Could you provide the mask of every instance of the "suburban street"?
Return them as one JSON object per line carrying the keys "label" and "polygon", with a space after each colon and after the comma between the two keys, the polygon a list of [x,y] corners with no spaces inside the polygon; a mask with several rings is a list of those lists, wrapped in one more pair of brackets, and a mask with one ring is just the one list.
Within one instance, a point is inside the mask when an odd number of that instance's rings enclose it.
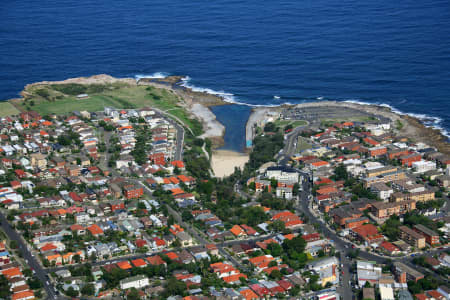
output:
{"label": "suburban street", "polygon": [[[154,108],[153,108],[159,115],[167,117],[165,119],[172,125],[176,128],[177,132],[176,137],[176,148],[174,156],[174,160],[182,160],[183,149],[184,139],[184,135],[185,131],[182,125],[179,125],[184,123],[176,117],[164,111]],[[190,130],[189,126],[188,128],[187,126],[188,130]]]}
{"label": "suburban street", "polygon": [[[301,175],[301,189],[297,198],[296,212],[308,219],[308,224],[313,224],[322,235],[327,238],[339,253],[341,265],[338,269],[340,280],[336,288],[342,299],[352,299],[353,295],[351,282],[352,278],[351,267],[356,260],[350,258],[349,254],[354,248],[358,250],[358,259],[373,261],[379,264],[386,264],[388,260],[401,262],[421,272],[427,276],[433,276],[435,279],[449,283],[447,279],[431,271],[412,263],[413,256],[389,257],[370,252],[363,247],[359,246],[340,236],[326,224],[319,212],[312,209],[312,180],[309,173],[298,170]],[[276,233],[270,233],[249,238],[226,241],[216,243],[209,241],[205,234],[189,223],[183,221],[182,217],[178,211],[167,204],[161,204],[167,207],[168,213],[174,217],[175,221],[183,227],[198,243],[193,246],[184,246],[172,250],[191,249],[208,244],[216,245],[221,255],[236,267],[244,271],[249,271],[248,267],[230,254],[225,248],[244,243],[253,243],[275,237]],[[0,211],[0,221],[3,229],[9,239],[17,241],[18,249],[31,269],[35,271],[35,276],[41,281],[49,299],[64,299],[59,294],[49,278],[48,274],[63,269],[67,269],[67,266],[44,268],[30,250],[18,231],[12,228],[4,215]],[[296,152],[297,138],[305,126],[300,126],[293,129],[293,131],[286,135],[283,148],[275,157],[280,165],[288,165],[291,156]],[[131,260],[148,257],[154,255],[165,253],[168,249],[162,250],[158,249],[142,253],[133,253],[119,257],[92,262],[91,266],[101,266],[115,263],[125,260]],[[176,148],[173,156],[173,160],[183,160],[183,147],[185,128],[176,121],[167,117],[167,119],[176,129]],[[143,178],[131,180],[136,184],[142,186],[146,196],[153,197],[153,192],[144,182]],[[245,198],[253,200],[254,196],[242,191],[241,186],[236,183],[234,187],[236,193]],[[427,255],[439,254],[447,249],[443,248],[426,251]],[[109,134],[103,130],[106,143],[109,143]],[[111,173],[116,176],[121,175],[112,168]],[[159,115],[167,115],[169,113],[157,110]],[[448,212],[449,208],[447,204],[443,211]],[[106,165],[108,159],[108,154],[104,156]],[[299,228],[293,232],[302,232]]]}
{"label": "suburban street", "polygon": [[26,245],[21,237],[17,232],[17,231],[10,226],[5,216],[0,211],[0,219],[1,225],[9,240],[17,242],[19,251],[22,253],[23,257],[28,264],[31,269],[35,271],[35,275],[41,282],[47,294],[49,299],[57,299],[58,297],[55,293],[55,289],[54,287],[48,278],[47,274],[48,270],[44,269],[38,262]]}
{"label": "suburban street", "polygon": [[275,157],[275,158],[281,165],[285,165],[289,162],[290,158],[296,151],[296,145],[298,136],[307,125],[303,126],[300,126],[295,128],[289,133],[285,135],[284,146],[282,150]]}
{"label": "suburban street", "polygon": [[[307,216],[310,224],[317,224],[320,230],[324,236],[333,242],[337,251],[341,252],[341,262],[343,266],[344,275],[341,282],[342,286],[337,289],[343,297],[343,299],[351,299],[351,286],[349,285],[350,275],[350,267],[353,262],[352,260],[347,258],[349,252],[354,244],[342,238],[333,231],[319,218],[311,211],[309,198],[311,194],[311,183],[308,179],[302,182],[302,191],[299,198],[299,204],[297,208],[297,211]],[[356,247],[359,251],[358,257],[365,260],[372,261],[380,264],[384,264],[389,260],[402,262],[410,267],[419,271],[424,274],[431,274],[435,279],[449,283],[448,280],[443,277],[420,266],[413,264],[412,261],[413,257],[409,256],[397,257],[385,257],[368,252],[364,249]],[[445,248],[443,249],[436,249],[428,251],[427,254],[430,255],[438,254],[446,250]]]}

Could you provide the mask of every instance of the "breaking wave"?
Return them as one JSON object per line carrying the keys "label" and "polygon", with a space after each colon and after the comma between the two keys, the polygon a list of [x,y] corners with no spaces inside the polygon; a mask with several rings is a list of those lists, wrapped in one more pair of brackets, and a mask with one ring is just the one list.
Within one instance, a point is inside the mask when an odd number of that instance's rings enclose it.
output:
{"label": "breaking wave", "polygon": [[[441,118],[424,114],[410,113],[403,112],[389,104],[377,102],[366,102],[355,99],[342,100],[328,99],[322,96],[316,97],[312,99],[299,100],[294,102],[287,102],[272,104],[253,104],[239,101],[235,95],[221,90],[217,91],[209,88],[200,87],[196,86],[191,83],[191,77],[186,76],[181,79],[181,86],[187,88],[195,92],[205,93],[217,96],[223,99],[225,102],[238,105],[242,105],[254,108],[260,107],[265,108],[278,107],[284,105],[293,105],[307,102],[318,101],[336,101],[359,104],[362,105],[374,105],[388,108],[393,112],[400,115],[407,115],[419,119],[424,125],[438,130],[445,136],[450,139],[450,133],[440,125],[443,121]],[[164,72],[156,72],[149,75],[141,74],[135,75],[136,80],[144,78],[164,78],[170,75],[170,73]],[[404,98],[400,103],[401,104],[408,101]]]}
{"label": "breaking wave", "polygon": [[[442,134],[448,138],[450,138],[450,133],[444,128],[440,124],[444,121],[438,117],[425,114],[410,113],[404,112],[387,103],[383,103],[375,102],[371,103],[357,100],[346,100],[343,102],[353,103],[363,105],[375,105],[388,108],[393,112],[399,115],[407,115],[416,118],[422,122],[426,126],[435,129],[439,130]],[[404,103],[404,100],[401,102],[400,103]]]}
{"label": "breaking wave", "polygon": [[156,72],[154,73],[149,75],[145,74],[139,74],[135,75],[136,80],[147,78],[150,79],[160,79],[168,77],[170,74],[166,72]]}

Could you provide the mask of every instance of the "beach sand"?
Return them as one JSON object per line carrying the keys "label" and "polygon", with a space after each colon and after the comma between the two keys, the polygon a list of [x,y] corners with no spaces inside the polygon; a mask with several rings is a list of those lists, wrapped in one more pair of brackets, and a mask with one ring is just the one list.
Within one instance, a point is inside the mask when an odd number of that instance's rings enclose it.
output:
{"label": "beach sand", "polygon": [[248,161],[249,157],[247,154],[237,152],[228,150],[214,150],[212,156],[212,168],[216,177],[222,178],[229,175],[233,173],[236,166],[242,169],[246,162]]}
{"label": "beach sand", "polygon": [[225,131],[225,127],[221,123],[216,120],[216,117],[209,108],[202,105],[196,102],[191,108],[191,112],[198,118],[203,121],[204,127],[204,134],[200,137],[207,138],[222,137]]}

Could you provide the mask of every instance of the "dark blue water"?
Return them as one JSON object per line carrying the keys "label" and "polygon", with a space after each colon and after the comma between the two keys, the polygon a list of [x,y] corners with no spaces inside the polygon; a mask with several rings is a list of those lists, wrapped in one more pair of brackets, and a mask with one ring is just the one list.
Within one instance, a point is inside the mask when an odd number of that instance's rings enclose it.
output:
{"label": "dark blue water", "polygon": [[241,105],[227,105],[223,106],[219,106],[211,107],[211,109],[214,113],[219,121],[226,127],[224,139],[225,144],[223,149],[242,151],[245,149],[245,128],[246,122],[251,113],[251,109],[249,106]]}
{"label": "dark blue water", "polygon": [[[165,1],[107,0],[103,1],[79,0],[22,1],[1,1],[0,14],[0,99],[14,98],[26,83],[44,80],[58,80],[70,77],[106,73],[121,77],[158,72],[190,76],[192,85],[233,93],[235,101],[253,104],[267,104],[322,99],[355,100],[373,103],[385,103],[405,112],[435,116],[434,124],[450,130],[450,2],[446,0],[415,1],[350,1],[346,0],[286,1]],[[281,96],[281,100],[274,100],[273,95]]]}

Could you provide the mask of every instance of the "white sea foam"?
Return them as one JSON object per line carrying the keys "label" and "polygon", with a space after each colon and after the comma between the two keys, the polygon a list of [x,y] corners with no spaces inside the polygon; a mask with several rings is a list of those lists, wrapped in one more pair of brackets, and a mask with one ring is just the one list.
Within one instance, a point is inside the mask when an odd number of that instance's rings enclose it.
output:
{"label": "white sea foam", "polygon": [[450,138],[450,133],[440,125],[443,120],[438,117],[425,114],[409,113],[401,111],[391,105],[384,103],[377,103],[379,102],[370,103],[357,100],[347,100],[343,102],[345,102],[358,104],[363,105],[375,105],[388,108],[393,112],[399,115],[407,115],[418,119],[427,127],[431,127],[431,128],[439,130],[442,134],[448,138]]}
{"label": "white sea foam", "polygon": [[223,91],[216,91],[212,89],[208,88],[199,87],[194,85],[190,83],[191,78],[188,76],[181,78],[182,83],[180,85],[191,90],[195,92],[205,93],[218,96],[222,98],[225,101],[230,103],[239,104],[235,99],[234,94],[225,92]]}
{"label": "white sea foam", "polygon": [[[284,105],[293,105],[300,103],[309,102],[300,100],[296,103],[286,102],[275,104],[252,104],[238,101],[234,94],[223,91],[218,91],[208,88],[199,87],[190,83],[191,79],[188,75],[181,79],[181,86],[188,88],[195,92],[206,93],[220,97],[226,102],[238,105],[248,106],[254,108],[260,107],[265,108],[278,107]],[[440,125],[443,121],[441,118],[424,114],[408,113],[403,112],[396,108],[386,103],[372,102],[365,102],[358,99],[349,99],[342,102],[353,103],[363,105],[376,105],[389,108],[393,112],[400,115],[408,115],[419,119],[425,126],[440,130],[443,135],[450,138],[450,133]],[[171,74],[164,72],[157,72],[149,75],[142,74],[134,75],[137,80],[144,78],[165,78]],[[339,100],[326,99],[322,96],[320,96],[315,99],[320,101],[324,100],[339,101]],[[404,98],[400,103],[402,104],[408,101]]]}
{"label": "white sea foam", "polygon": [[195,92],[200,92],[218,96],[222,98],[226,102],[238,105],[248,106],[253,108],[262,107],[270,108],[271,107],[278,107],[282,105],[293,105],[293,103],[289,102],[280,103],[276,104],[252,104],[238,101],[235,95],[231,93],[228,93],[224,91],[218,91],[208,88],[199,87],[194,85],[190,83],[191,77],[187,76],[182,79],[181,86],[188,88]]}
{"label": "white sea foam", "polygon": [[147,78],[150,79],[161,79],[166,77],[170,75],[169,73],[165,72],[156,72],[152,74],[139,74],[135,75],[136,80]]}

